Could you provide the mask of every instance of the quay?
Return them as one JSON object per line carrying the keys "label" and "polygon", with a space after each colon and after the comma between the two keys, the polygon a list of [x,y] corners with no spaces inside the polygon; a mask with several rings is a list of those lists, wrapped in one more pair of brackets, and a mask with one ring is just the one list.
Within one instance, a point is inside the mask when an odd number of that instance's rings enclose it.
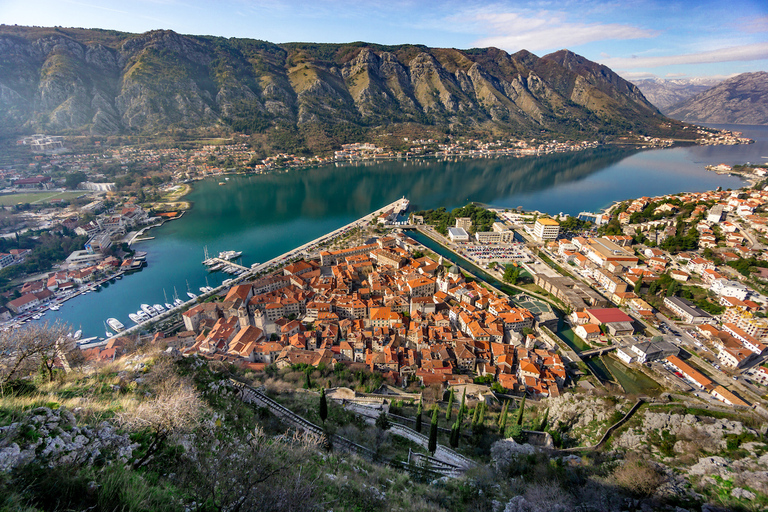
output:
{"label": "quay", "polygon": [[219,286],[208,292],[201,294],[196,299],[191,299],[144,322],[137,324],[115,334],[107,340],[118,337],[135,334],[155,323],[169,318],[177,313],[181,312],[197,303],[227,290],[231,287],[241,282],[254,277],[261,272],[269,270],[293,257],[302,255],[308,250],[314,249],[319,244],[330,240],[356,227],[364,225],[388,210],[396,209],[401,210],[407,206],[410,201],[403,197],[390,204],[377,209],[363,217],[276,257],[250,268],[234,264],[230,261],[220,260],[246,270],[242,275],[227,280]]}

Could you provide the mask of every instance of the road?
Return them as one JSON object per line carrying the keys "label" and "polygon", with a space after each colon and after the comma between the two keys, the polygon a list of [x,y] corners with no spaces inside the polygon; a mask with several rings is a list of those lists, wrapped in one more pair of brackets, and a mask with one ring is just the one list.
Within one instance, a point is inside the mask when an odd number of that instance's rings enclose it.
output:
{"label": "road", "polygon": [[707,372],[709,378],[714,382],[727,388],[734,388],[741,393],[752,402],[763,403],[762,399],[750,389],[737,380],[730,378],[724,373],[716,368],[708,361],[699,356],[694,349],[696,340],[686,332],[686,330],[679,327],[670,319],[661,313],[657,313],[657,317],[662,321],[662,324],[672,329],[680,334],[679,339],[685,342],[680,344],[689,346],[683,346],[690,355],[690,359],[703,370]]}

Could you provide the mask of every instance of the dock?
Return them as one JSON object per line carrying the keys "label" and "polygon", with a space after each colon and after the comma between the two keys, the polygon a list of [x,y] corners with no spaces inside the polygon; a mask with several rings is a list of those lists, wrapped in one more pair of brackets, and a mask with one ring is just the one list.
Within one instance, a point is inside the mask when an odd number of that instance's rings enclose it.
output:
{"label": "dock", "polygon": [[251,270],[250,268],[233,262],[232,261],[216,257],[212,257],[205,261],[210,261],[223,264],[224,266],[228,266],[236,268],[247,272]]}

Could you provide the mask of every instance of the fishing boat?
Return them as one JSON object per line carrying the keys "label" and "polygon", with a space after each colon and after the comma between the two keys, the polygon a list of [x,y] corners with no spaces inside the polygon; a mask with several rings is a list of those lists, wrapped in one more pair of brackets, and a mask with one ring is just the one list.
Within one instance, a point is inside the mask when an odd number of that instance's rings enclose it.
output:
{"label": "fishing boat", "polygon": [[107,318],[107,323],[114,331],[119,332],[125,329],[125,328],[124,324],[115,318]]}

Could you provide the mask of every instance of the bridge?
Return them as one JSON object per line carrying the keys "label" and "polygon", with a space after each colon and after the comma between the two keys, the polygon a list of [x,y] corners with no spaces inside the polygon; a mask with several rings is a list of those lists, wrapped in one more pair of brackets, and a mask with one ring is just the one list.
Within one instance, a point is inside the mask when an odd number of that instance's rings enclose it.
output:
{"label": "bridge", "polygon": [[589,350],[578,353],[582,360],[590,358],[596,356],[600,356],[612,351],[616,349],[616,346],[607,346],[609,347],[604,347],[596,349]]}

